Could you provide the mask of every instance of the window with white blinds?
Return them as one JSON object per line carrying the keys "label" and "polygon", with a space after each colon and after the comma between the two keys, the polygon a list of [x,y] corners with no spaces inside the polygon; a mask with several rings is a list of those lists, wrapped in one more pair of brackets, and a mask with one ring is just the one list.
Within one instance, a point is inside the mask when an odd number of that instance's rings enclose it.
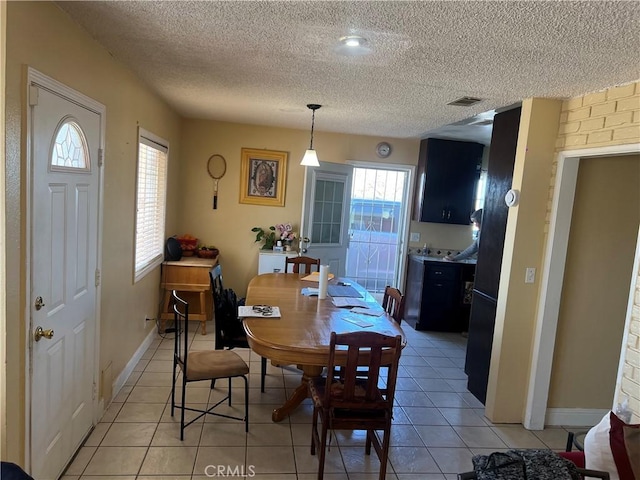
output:
{"label": "window with white blinds", "polygon": [[135,259],[135,265],[134,282],[140,279],[162,262],[164,254],[165,223],[168,153],[168,142],[157,137],[143,129],[139,129],[138,142],[138,156],[136,202]]}

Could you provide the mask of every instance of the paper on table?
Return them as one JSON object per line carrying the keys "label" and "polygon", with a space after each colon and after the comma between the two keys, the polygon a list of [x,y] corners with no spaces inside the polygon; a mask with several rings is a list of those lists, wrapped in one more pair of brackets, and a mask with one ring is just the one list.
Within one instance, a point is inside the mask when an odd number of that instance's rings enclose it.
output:
{"label": "paper on table", "polygon": [[377,317],[378,317],[384,314],[383,310],[367,308],[357,307],[350,309],[351,313],[362,314]]}
{"label": "paper on table", "polygon": [[352,323],[363,328],[369,327],[374,325],[374,324],[366,320],[355,315],[347,315],[341,318],[346,321]]}
{"label": "paper on table", "polygon": [[368,304],[363,300],[358,298],[348,297],[332,297],[332,303],[337,307],[360,307],[367,308]]}
{"label": "paper on table", "polygon": [[319,288],[310,287],[306,287],[302,289],[301,290],[302,295],[309,296],[317,296],[319,293]]}
{"label": "paper on table", "polygon": [[[314,272],[300,279],[303,280],[308,281],[319,282],[320,280],[320,272]],[[334,274],[329,273],[328,275],[328,279],[330,280],[334,278]]]}
{"label": "paper on table", "polygon": [[253,317],[266,318],[280,318],[281,314],[278,306],[272,306],[271,309],[272,309],[271,314],[266,314],[259,311],[254,311],[252,306],[238,306],[238,317],[245,318]]}

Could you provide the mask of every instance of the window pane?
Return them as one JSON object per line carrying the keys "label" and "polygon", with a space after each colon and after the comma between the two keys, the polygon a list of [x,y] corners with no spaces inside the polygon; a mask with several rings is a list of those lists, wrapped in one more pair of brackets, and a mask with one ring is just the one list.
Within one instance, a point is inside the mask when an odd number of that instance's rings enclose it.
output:
{"label": "window pane", "polygon": [[85,137],[79,125],[75,121],[67,120],[59,128],[54,143],[51,155],[51,165],[53,170],[76,169],[89,170],[88,165],[88,158],[87,147]]}
{"label": "window pane", "polygon": [[332,244],[340,244],[340,236],[341,218],[343,205],[344,183],[340,181],[330,180],[318,180],[316,183],[311,237],[311,241],[315,243]]}
{"label": "window pane", "polygon": [[151,269],[161,262],[163,257],[165,229],[166,192],[168,149],[149,134],[141,130],[138,152],[138,170],[136,204],[135,279],[139,279]]}

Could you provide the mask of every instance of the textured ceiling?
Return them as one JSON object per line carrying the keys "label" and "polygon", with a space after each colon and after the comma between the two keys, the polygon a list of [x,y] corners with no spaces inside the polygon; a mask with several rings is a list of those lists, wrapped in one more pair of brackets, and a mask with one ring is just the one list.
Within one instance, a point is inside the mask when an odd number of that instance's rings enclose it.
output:
{"label": "textured ceiling", "polygon": [[[419,138],[441,126],[455,123],[486,111],[510,105],[529,97],[571,97],[640,79],[640,2],[634,1],[514,1],[496,2],[474,1],[349,1],[314,1],[86,1],[56,2],[79,24],[185,117],[305,129],[310,127],[311,114],[305,104],[318,103],[324,105],[316,114],[316,130],[387,137]],[[367,39],[368,55],[344,55],[337,40],[344,35],[359,35]],[[484,99],[470,108],[446,105],[462,95]],[[450,132],[484,127],[449,127]]]}

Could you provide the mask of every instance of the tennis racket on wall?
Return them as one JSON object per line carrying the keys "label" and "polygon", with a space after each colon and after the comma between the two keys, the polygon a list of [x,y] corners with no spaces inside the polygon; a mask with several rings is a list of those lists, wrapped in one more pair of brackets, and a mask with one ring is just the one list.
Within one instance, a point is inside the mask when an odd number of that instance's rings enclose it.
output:
{"label": "tennis racket on wall", "polygon": [[223,156],[218,154],[214,154],[208,159],[207,168],[208,173],[210,177],[214,180],[213,197],[213,209],[217,209],[218,183],[221,178],[225,175],[226,171],[226,161]]}

